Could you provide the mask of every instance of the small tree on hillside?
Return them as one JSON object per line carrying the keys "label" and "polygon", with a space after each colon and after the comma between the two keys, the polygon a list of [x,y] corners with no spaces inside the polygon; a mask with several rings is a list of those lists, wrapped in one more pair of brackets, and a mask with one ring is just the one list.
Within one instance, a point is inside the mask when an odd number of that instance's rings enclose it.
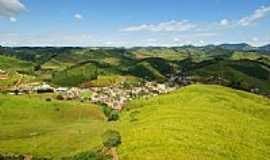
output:
{"label": "small tree on hillside", "polygon": [[108,148],[113,148],[119,146],[121,143],[121,137],[119,132],[117,131],[111,130],[107,130],[103,135],[103,145]]}

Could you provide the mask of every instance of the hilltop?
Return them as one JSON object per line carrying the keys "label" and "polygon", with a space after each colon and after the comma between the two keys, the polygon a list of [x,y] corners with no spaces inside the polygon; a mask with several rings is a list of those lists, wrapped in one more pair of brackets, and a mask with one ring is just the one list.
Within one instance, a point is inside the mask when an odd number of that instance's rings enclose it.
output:
{"label": "hilltop", "polygon": [[119,121],[113,122],[106,122],[105,116],[97,106],[89,104],[73,101],[67,102],[54,100],[50,101],[46,100],[53,95],[40,96],[38,95],[16,97],[4,95],[0,95],[0,127],[6,132],[1,132],[0,137],[0,154],[7,153],[28,154],[38,157],[58,159],[62,157],[67,157],[92,150],[103,145],[101,138],[105,130],[113,128],[120,132],[122,139],[122,143],[118,149],[118,154],[121,159],[129,160],[146,159],[170,159],[174,160],[183,159],[265,159],[270,156],[269,136],[270,132],[270,121],[269,117],[270,103],[268,99],[249,93],[219,86],[211,85],[192,85],[178,90],[172,93],[167,94],[147,99],[139,99],[129,102],[122,113]]}
{"label": "hilltop", "polygon": [[249,160],[257,159],[266,160],[270,155],[270,136],[270,121],[269,117],[270,105],[270,101],[262,97],[244,92],[218,86],[200,85],[192,85],[184,88],[170,94],[157,97],[146,100],[138,100],[130,102],[126,107],[126,110],[122,115],[120,122],[119,129],[123,138],[123,143],[118,150],[121,159],[130,160],[146,159],[150,160],[161,159],[159,160],[200,159],[214,159],[225,160],[230,159]]}

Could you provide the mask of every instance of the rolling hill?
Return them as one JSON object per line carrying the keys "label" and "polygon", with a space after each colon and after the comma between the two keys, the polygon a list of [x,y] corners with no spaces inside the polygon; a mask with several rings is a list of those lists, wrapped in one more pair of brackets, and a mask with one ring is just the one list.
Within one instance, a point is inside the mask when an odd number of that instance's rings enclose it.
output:
{"label": "rolling hill", "polygon": [[105,116],[101,110],[96,106],[89,104],[84,104],[77,102],[63,102],[54,100],[52,101],[46,101],[46,97],[50,99],[51,95],[41,96],[32,95],[20,96],[9,96],[0,94],[0,126],[1,130],[0,135],[0,155],[9,153],[20,154],[29,154],[35,157],[52,158],[56,159],[62,157],[72,156],[78,152],[82,152],[92,150],[92,149],[101,145],[101,138],[100,136],[106,128]]}
{"label": "rolling hill", "polygon": [[[198,81],[203,82],[218,83],[227,86],[248,91],[252,89],[259,89],[263,93],[270,93],[270,69],[266,65],[252,61],[248,60],[237,60],[233,61],[221,60],[223,61],[218,61],[203,65],[198,65],[199,67],[194,67],[193,69],[189,70],[189,74],[195,77]],[[211,77],[215,79],[220,82],[213,82],[216,80],[209,80]]]}
{"label": "rolling hill", "polygon": [[130,160],[146,159],[149,160],[176,160],[183,159],[187,160],[202,159],[215,160],[213,159],[226,160],[230,159],[247,160],[265,160],[269,159],[270,155],[270,100],[248,93],[218,86],[200,85],[193,85],[179,90],[174,93],[157,97],[147,100],[137,100],[129,103],[121,118],[120,123],[118,127],[123,139],[123,143],[118,150],[121,159]]}
{"label": "rolling hill", "polygon": [[171,93],[148,99],[139,99],[132,101],[126,105],[126,109],[121,114],[120,120],[115,122],[106,122],[104,114],[94,105],[70,101],[66,102],[53,100],[49,101],[45,100],[53,95],[36,96],[38,95],[14,96],[0,95],[0,126],[1,130],[6,132],[0,132],[0,154],[11,153],[32,155],[38,157],[58,159],[75,155],[79,153],[86,152],[102,145],[102,141],[101,137],[105,130],[112,128],[117,130],[121,133],[122,143],[118,149],[118,154],[121,159],[130,160],[146,159],[151,160],[205,159],[224,159],[254,160],[252,159],[266,160],[270,155],[270,100],[265,98],[252,94],[219,86],[211,85],[192,85]]}

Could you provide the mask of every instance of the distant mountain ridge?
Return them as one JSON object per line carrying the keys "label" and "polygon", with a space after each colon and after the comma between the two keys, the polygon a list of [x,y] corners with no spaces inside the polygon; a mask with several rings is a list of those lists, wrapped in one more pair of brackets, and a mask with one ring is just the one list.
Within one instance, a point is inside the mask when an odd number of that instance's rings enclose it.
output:
{"label": "distant mountain ridge", "polygon": [[265,45],[261,47],[259,47],[259,50],[267,51],[270,52],[270,44],[266,45]]}
{"label": "distant mountain ridge", "polygon": [[219,47],[230,50],[243,50],[245,51],[250,50],[254,50],[257,48],[255,47],[254,47],[246,43],[240,43],[238,44],[222,44],[217,47]]}
{"label": "distant mountain ridge", "polygon": [[223,44],[216,46],[218,47],[229,50],[238,51],[252,51],[265,52],[269,52],[270,50],[270,44],[265,45],[260,47],[255,47],[246,43],[240,43],[238,44]]}

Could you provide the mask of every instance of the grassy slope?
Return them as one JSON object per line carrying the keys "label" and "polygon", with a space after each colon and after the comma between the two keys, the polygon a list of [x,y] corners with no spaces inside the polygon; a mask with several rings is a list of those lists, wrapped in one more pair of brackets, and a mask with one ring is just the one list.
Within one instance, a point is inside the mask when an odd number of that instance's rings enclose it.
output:
{"label": "grassy slope", "polygon": [[259,53],[253,52],[236,52],[232,55],[231,59],[236,60],[242,60],[244,59],[256,61],[269,65],[270,65],[270,56],[264,55]]}
{"label": "grassy slope", "polygon": [[20,72],[30,73],[32,72],[33,64],[28,62],[16,59],[17,58],[2,56],[0,54],[0,69],[5,70],[7,73],[8,71],[8,79],[2,80],[0,80],[0,90],[5,89],[9,87],[14,85],[19,79],[22,79],[24,81],[29,81],[33,79],[33,77],[29,75],[24,75],[16,73],[19,71]]}
{"label": "grassy slope", "polygon": [[122,82],[124,82],[128,84],[135,84],[140,82],[142,80],[138,78],[133,76],[121,76],[115,75],[111,75],[109,76],[98,76],[96,80],[93,80],[89,82],[84,83],[82,86],[85,87],[103,87],[110,86],[118,84]]}
{"label": "grassy slope", "polygon": [[32,63],[31,63],[24,61],[19,60],[15,58],[11,57],[1,56],[0,54],[0,69],[3,69],[9,71],[26,70],[30,70],[32,67]]}
{"label": "grassy slope", "polygon": [[123,138],[123,144],[119,147],[119,152],[121,159],[130,160],[135,160],[142,159],[146,160],[167,159],[173,160],[186,159],[217,159],[222,160],[237,159],[241,160],[266,159],[270,158],[270,101],[261,97],[255,95],[218,86],[194,85],[180,90],[174,93],[153,98],[149,100],[139,100],[131,102],[128,106],[130,111],[125,111],[121,119],[119,128]]}
{"label": "grassy slope", "polygon": [[42,98],[34,96],[29,97],[27,96],[12,97],[10,96],[0,95],[0,126],[1,130],[0,135],[0,153],[21,153],[23,154],[28,153],[43,157],[47,157],[51,156],[56,157],[71,155],[77,152],[90,150],[94,147],[101,145],[101,141],[100,136],[106,127],[106,122],[103,114],[96,106],[73,102],[60,102],[56,101],[48,102],[44,101],[46,96]]}
{"label": "grassy slope", "polygon": [[159,48],[157,49],[140,49],[133,52],[132,53],[135,57],[140,58],[152,58],[150,57],[162,58],[166,60],[182,60],[186,58],[187,58],[188,55],[186,53],[182,52],[167,48]]}
{"label": "grassy slope", "polygon": [[258,88],[262,91],[269,93],[270,91],[270,81],[268,77],[270,71],[266,68],[259,64],[254,63],[250,62],[237,62],[223,61],[225,62],[220,62],[203,67],[195,70],[191,71],[191,75],[205,77],[215,76],[216,77],[221,77],[229,82],[240,81],[242,87],[247,89],[250,88]]}

